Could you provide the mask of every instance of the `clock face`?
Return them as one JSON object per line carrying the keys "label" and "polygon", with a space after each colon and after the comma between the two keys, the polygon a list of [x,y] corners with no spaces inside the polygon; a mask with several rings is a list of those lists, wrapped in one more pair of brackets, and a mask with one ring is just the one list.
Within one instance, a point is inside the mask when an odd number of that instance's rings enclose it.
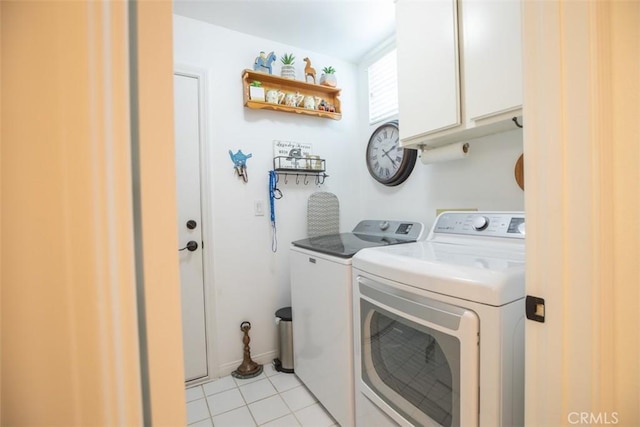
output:
{"label": "clock face", "polygon": [[394,121],[383,124],[374,131],[369,141],[366,152],[366,160],[368,169],[373,178],[384,185],[391,186],[398,185],[406,180],[412,171],[417,157],[417,151],[403,148],[399,146],[399,132],[397,122]]}

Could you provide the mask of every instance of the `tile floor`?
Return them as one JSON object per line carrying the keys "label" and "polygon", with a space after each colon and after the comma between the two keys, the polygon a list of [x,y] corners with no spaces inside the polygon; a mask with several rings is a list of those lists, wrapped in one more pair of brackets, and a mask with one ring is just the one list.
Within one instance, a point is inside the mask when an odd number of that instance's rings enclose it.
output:
{"label": "tile floor", "polygon": [[272,427],[326,427],[338,425],[295,375],[277,372],[271,365],[266,365],[262,374],[252,379],[238,379],[228,376],[200,385],[187,388],[186,393],[188,426],[193,427],[224,427],[228,426],[241,427],[259,426]]}

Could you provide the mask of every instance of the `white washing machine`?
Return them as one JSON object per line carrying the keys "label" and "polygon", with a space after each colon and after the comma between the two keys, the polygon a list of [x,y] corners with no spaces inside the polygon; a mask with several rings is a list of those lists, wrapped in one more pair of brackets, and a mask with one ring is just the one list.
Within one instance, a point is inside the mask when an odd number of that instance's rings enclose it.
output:
{"label": "white washing machine", "polygon": [[357,426],[478,426],[487,427],[524,425],[524,407],[525,222],[523,212],[449,212],[439,215],[426,241],[392,247],[364,249],[353,257],[354,357]]}
{"label": "white washing machine", "polygon": [[351,263],[353,255],[364,248],[406,244],[422,238],[424,227],[420,222],[366,220],[360,222],[351,233],[344,233],[314,237],[293,242],[290,253],[293,342],[294,352],[294,372],[342,427],[352,427],[355,423],[353,352],[352,275]]}

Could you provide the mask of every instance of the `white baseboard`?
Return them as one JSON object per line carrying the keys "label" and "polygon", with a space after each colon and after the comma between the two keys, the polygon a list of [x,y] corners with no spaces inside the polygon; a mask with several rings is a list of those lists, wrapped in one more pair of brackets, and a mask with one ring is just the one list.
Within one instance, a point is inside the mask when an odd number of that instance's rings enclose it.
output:
{"label": "white baseboard", "polygon": [[[242,358],[237,360],[218,366],[218,374],[217,378],[212,375],[187,382],[185,385],[187,388],[209,382],[229,375],[239,367],[242,362]],[[273,360],[277,357],[277,350],[271,350],[273,351],[266,352],[259,355],[252,355],[251,357],[253,361],[266,367],[272,364]]]}

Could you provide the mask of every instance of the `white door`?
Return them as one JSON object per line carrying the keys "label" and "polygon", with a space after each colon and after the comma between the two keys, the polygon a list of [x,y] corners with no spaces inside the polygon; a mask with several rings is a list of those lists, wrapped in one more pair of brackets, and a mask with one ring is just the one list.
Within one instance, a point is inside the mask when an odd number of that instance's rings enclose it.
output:
{"label": "white door", "polygon": [[528,295],[543,298],[544,308],[534,305],[544,322],[526,321],[525,425],[530,426],[616,425],[623,426],[640,426],[640,287],[640,227],[640,125],[640,79],[640,2],[570,2],[556,1],[522,1],[524,21],[524,79],[526,184],[525,201],[527,222],[526,289]]}
{"label": "white door", "polygon": [[200,82],[197,77],[178,74],[174,74],[176,153],[177,219],[181,289],[185,382],[208,376],[204,288],[200,168]]}

